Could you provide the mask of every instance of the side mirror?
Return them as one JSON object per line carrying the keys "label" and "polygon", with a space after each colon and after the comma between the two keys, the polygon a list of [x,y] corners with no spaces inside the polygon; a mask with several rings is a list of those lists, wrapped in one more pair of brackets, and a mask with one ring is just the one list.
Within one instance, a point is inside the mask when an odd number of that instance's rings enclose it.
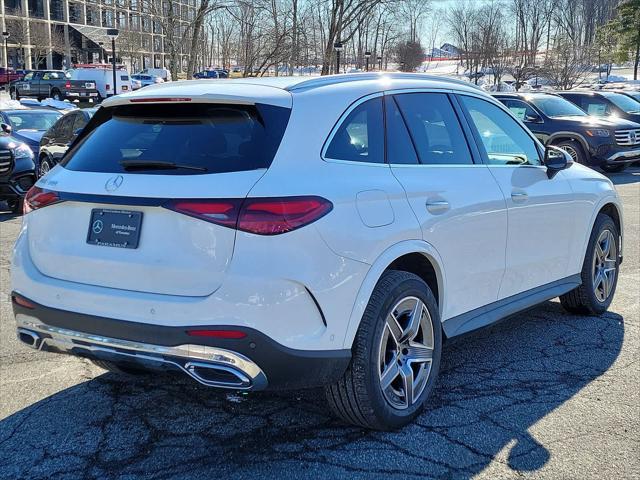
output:
{"label": "side mirror", "polygon": [[537,114],[526,114],[525,117],[524,121],[528,123],[543,123],[542,118]]}
{"label": "side mirror", "polygon": [[3,123],[1,123],[0,126],[1,131],[7,134],[11,134],[12,130],[12,128],[9,124]]}
{"label": "side mirror", "polygon": [[569,153],[559,147],[551,145],[547,145],[545,148],[544,158],[543,162],[547,169],[548,178],[551,179],[560,171],[569,168],[573,163],[573,159]]}

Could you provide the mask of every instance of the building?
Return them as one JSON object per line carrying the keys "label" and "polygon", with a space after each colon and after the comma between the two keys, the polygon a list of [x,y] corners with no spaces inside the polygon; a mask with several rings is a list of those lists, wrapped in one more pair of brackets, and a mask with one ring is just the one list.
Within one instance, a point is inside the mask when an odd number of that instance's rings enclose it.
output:
{"label": "building", "polygon": [[[127,65],[133,71],[150,67],[155,68],[168,67],[168,57],[165,47],[165,33],[170,24],[174,27],[176,38],[184,38],[195,17],[197,0],[0,0],[1,27],[3,32],[8,32],[7,52],[2,44],[2,64],[18,69],[52,68],[57,69],[67,68],[78,63],[97,63],[110,59],[111,42],[106,35],[106,28],[118,28],[120,32],[117,42],[117,60]],[[180,69],[185,71],[189,48],[188,42],[180,42]],[[174,14],[169,14],[170,6]]]}

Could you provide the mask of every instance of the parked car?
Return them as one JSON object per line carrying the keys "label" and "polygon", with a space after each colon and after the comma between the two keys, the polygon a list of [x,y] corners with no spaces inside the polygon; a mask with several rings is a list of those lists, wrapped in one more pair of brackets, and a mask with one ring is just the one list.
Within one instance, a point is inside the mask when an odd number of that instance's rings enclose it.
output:
{"label": "parked car", "polygon": [[254,78],[204,84],[192,82],[164,85],[106,99],[59,165],[30,189],[12,263],[12,301],[20,340],[33,348],[81,355],[115,371],[135,373],[156,368],[175,369],[205,385],[236,390],[251,390],[324,386],[329,406],[345,421],[369,428],[396,429],[415,419],[426,402],[438,375],[443,341],[474,330],[559,295],[567,311],[604,314],[614,296],[622,249],[621,203],[610,179],[573,161],[566,152],[552,145],[545,148],[501,103],[464,82],[417,74],[362,74],[327,77]]}
{"label": "parked car", "polygon": [[87,108],[73,111],[60,118],[45,132],[40,141],[39,148],[35,150],[38,154],[39,162],[39,176],[45,175],[61,160],[69,147],[95,113],[98,108]]}
{"label": "parked car", "polygon": [[10,84],[10,93],[12,99],[19,99],[23,97],[34,97],[40,100],[46,98],[51,98],[55,100],[89,100],[97,98],[98,94],[95,83],[74,79],[67,75],[64,71],[50,70],[44,71],[34,71],[26,74],[24,78]]}
{"label": "parked car", "polygon": [[210,70],[204,70],[193,74],[193,78],[198,79],[209,79],[224,78],[228,78],[228,72],[224,70],[214,69]]}
{"label": "parked car", "polygon": [[171,81],[172,77],[170,71],[164,68],[146,68],[137,73],[137,75],[149,75],[161,78],[165,82]]}
{"label": "parked car", "polygon": [[37,156],[42,136],[63,114],[59,111],[54,109],[44,108],[21,108],[17,109],[0,109],[0,127],[4,133],[9,134],[18,141],[26,144],[34,154],[35,160],[37,164]]}
{"label": "parked car", "polygon": [[32,151],[26,144],[5,133],[0,133],[0,201],[5,201],[10,209],[13,213],[18,213],[22,212],[23,204],[23,200],[26,193],[36,182],[36,168]]}
{"label": "parked car", "polygon": [[149,74],[136,74],[131,76],[132,79],[140,82],[142,87],[153,85],[164,82],[164,80],[160,77]]}
{"label": "parked car", "polygon": [[620,93],[603,90],[595,92],[591,91],[570,91],[558,92],[559,95],[575,104],[590,115],[601,117],[605,117],[612,116],[640,123],[640,102],[634,99]]}
{"label": "parked car", "polygon": [[614,93],[618,93],[629,97],[639,102],[640,102],[640,90],[618,90]]}
{"label": "parked car", "polygon": [[0,85],[5,85],[17,80],[23,77],[17,72],[11,68],[0,67]]}
{"label": "parked car", "polygon": [[82,81],[89,81],[94,84],[98,94],[98,101],[113,95],[118,94],[131,92],[133,89],[127,69],[123,66],[118,66],[116,72],[116,90],[113,89],[113,67],[109,64],[84,64],[82,65],[77,65],[72,69],[68,70],[68,74],[70,78]]}
{"label": "parked car", "polygon": [[138,80],[131,77],[130,79],[132,90],[133,91],[140,89],[143,86],[141,81]]}
{"label": "parked car", "polygon": [[496,98],[506,105],[542,142],[558,146],[568,151],[575,162],[594,167],[598,167],[607,172],[618,172],[623,170],[631,163],[640,159],[640,124],[616,117],[603,118],[589,115],[572,103],[558,95],[549,93],[512,93],[508,94],[495,94]]}

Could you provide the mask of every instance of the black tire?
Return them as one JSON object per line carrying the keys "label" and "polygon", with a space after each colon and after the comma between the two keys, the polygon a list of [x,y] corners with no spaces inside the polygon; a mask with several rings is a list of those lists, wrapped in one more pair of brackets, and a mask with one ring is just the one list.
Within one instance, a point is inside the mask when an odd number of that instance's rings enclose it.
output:
{"label": "black tire", "polygon": [[124,364],[117,364],[109,361],[97,360],[92,360],[90,361],[97,366],[104,369],[114,373],[129,375],[145,375],[149,373],[148,371],[141,368]]}
{"label": "black tire", "polygon": [[553,144],[556,146],[562,148],[570,154],[575,162],[585,165],[587,164],[587,155],[584,150],[582,146],[578,141],[566,139]]}
{"label": "black tire", "polygon": [[[438,375],[442,345],[442,333],[437,303],[430,289],[422,279],[412,273],[389,270],[382,275],[373,292],[361,321],[352,349],[351,363],[341,379],[334,384],[325,387],[326,396],[330,407],[334,414],[346,422],[365,428],[380,430],[391,430],[400,428],[408,424],[420,414],[427,398],[432,390]],[[413,404],[405,409],[394,408],[386,399],[381,387],[380,378],[379,348],[384,335],[387,316],[399,301],[410,296],[421,300],[431,317],[433,336],[433,344],[431,370],[422,391]]]}
{"label": "black tire", "polygon": [[[618,280],[619,266],[619,233],[614,221],[607,214],[599,214],[596,219],[594,226],[591,233],[584,260],[581,275],[582,284],[575,289],[560,297],[561,304],[568,312],[579,314],[584,314],[599,315],[605,312],[610,305],[614,296]],[[596,295],[596,290],[593,284],[593,278],[594,258],[597,240],[606,229],[612,233],[615,244],[615,275],[612,288],[608,296],[602,302]]]}
{"label": "black tire", "polygon": [[53,89],[51,92],[51,98],[55,100],[59,101],[63,100],[61,93],[58,89]]}
{"label": "black tire", "polygon": [[11,99],[15,100],[19,100],[20,98],[19,94],[16,88],[11,88],[10,91],[10,95]]}
{"label": "black tire", "polygon": [[20,199],[16,199],[7,201],[8,206],[12,213],[17,214],[21,214],[23,211],[23,205],[24,201],[21,197]]}
{"label": "black tire", "polygon": [[624,163],[622,164],[602,164],[600,167],[604,172],[609,173],[617,173],[621,172],[625,170],[627,166],[628,165]]}

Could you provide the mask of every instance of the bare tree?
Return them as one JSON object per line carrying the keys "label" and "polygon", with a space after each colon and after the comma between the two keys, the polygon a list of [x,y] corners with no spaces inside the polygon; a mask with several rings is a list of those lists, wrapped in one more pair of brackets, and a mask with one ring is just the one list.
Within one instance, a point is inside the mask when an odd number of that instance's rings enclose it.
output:
{"label": "bare tree", "polygon": [[587,54],[580,50],[576,50],[573,44],[567,40],[560,40],[556,46],[553,52],[545,62],[543,66],[544,75],[559,89],[570,89],[578,85],[583,82],[590,68],[586,60]]}

